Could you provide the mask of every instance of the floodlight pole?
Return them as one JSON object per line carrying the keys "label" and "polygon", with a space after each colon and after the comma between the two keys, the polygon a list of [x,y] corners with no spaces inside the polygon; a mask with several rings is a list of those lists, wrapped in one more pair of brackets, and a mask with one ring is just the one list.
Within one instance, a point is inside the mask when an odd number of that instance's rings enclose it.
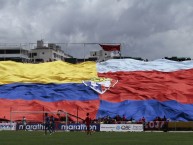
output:
{"label": "floodlight pole", "polygon": [[84,49],[83,47],[84,51],[84,63],[85,61],[85,42],[84,45]]}
{"label": "floodlight pole", "polygon": [[12,107],[10,107],[10,129],[11,131],[12,121]]}
{"label": "floodlight pole", "polygon": [[68,125],[67,121],[69,121],[67,119],[68,113],[66,111],[66,127],[65,128],[67,132],[67,123]]}
{"label": "floodlight pole", "polygon": [[78,111],[79,107],[77,105],[77,125],[78,123]]}
{"label": "floodlight pole", "polygon": [[121,44],[120,42],[120,52],[119,50],[120,55],[119,53],[120,57],[121,58],[122,58],[121,51],[123,46],[121,45],[123,44],[124,46],[124,43],[123,43]]}

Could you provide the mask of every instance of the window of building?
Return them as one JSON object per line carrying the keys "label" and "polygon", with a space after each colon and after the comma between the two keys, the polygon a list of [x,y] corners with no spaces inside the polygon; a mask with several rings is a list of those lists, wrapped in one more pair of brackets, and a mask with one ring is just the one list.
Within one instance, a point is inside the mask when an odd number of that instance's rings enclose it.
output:
{"label": "window of building", "polygon": [[37,53],[32,53],[32,56],[37,56]]}
{"label": "window of building", "polygon": [[20,54],[20,50],[19,49],[17,50],[7,50],[6,49],[5,54]]}
{"label": "window of building", "polygon": [[5,50],[0,50],[0,54],[4,54],[5,52]]}

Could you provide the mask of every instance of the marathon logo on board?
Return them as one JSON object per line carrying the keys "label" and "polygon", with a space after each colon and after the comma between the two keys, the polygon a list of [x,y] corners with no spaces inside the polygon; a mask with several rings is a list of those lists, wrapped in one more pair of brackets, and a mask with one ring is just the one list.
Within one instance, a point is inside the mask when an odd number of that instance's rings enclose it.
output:
{"label": "marathon logo on board", "polygon": [[[66,124],[56,123],[55,126],[55,130],[63,130],[78,131],[83,131],[87,129],[86,125],[84,124],[67,124],[67,127]],[[45,128],[44,124],[32,123],[31,124],[27,124],[26,127],[27,130],[44,130]],[[100,125],[98,124],[91,124],[90,127],[91,127],[90,129],[94,131],[99,131],[100,129]],[[23,124],[19,123],[21,124],[17,124],[16,129],[17,130],[24,130],[24,128]]]}
{"label": "marathon logo on board", "polygon": [[[85,124],[68,124],[66,127],[66,124],[59,124],[58,128],[60,129],[58,130],[63,130],[78,131],[82,131],[87,130],[87,128]],[[90,127],[91,130],[95,131],[99,131],[100,129],[100,125],[98,124],[91,124]]]}
{"label": "marathon logo on board", "polygon": [[[26,130],[44,130],[45,128],[44,124],[32,123],[31,124],[27,124],[26,126]],[[24,130],[24,125],[20,123],[18,125],[17,123],[16,130]]]}

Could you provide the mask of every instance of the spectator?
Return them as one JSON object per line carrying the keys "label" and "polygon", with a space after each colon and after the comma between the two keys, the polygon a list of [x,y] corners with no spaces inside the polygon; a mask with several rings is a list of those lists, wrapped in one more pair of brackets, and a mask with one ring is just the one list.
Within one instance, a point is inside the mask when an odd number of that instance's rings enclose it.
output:
{"label": "spectator", "polygon": [[136,121],[135,119],[132,119],[132,122],[133,124],[137,122]]}
{"label": "spectator", "polygon": [[126,121],[126,119],[125,115],[123,115],[122,120],[122,121]]}

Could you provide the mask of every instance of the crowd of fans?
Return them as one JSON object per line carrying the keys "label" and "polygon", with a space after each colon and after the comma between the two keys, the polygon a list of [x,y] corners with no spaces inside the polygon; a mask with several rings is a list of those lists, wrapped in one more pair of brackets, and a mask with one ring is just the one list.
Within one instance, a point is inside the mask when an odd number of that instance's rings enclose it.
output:
{"label": "crowd of fans", "polygon": [[[113,117],[107,116],[95,119],[92,120],[92,123],[105,124],[132,124],[132,123],[141,124],[146,123],[146,121],[145,117],[143,117],[138,120],[136,120],[133,118],[132,117],[129,119],[126,118],[125,115],[121,116],[120,115],[116,115],[116,116],[112,118]],[[159,117],[157,117],[153,120],[151,121],[168,121],[170,120],[165,117],[165,116],[162,118],[158,116]],[[57,118],[56,116],[55,120],[58,122],[65,122],[66,120],[66,118],[64,117]],[[77,123],[77,121],[75,121],[70,118],[68,118],[68,122],[71,123]],[[3,119],[1,117],[0,122],[9,122],[9,120]],[[83,120],[79,119],[78,122],[78,123],[82,123]]]}
{"label": "crowd of fans", "polygon": [[145,122],[145,118],[143,117],[139,120],[137,121],[133,118],[128,119],[124,116],[126,115],[120,116],[121,115],[117,115],[113,118],[109,116],[107,116],[93,120],[93,123],[109,124],[114,124],[129,123],[141,123]]}
{"label": "crowd of fans", "polygon": [[[118,124],[125,123],[129,124],[131,123],[144,124],[146,121],[145,117],[140,118],[139,120],[136,120],[133,118],[128,119],[124,116],[126,115],[120,116],[121,115],[117,115],[113,118],[109,116],[106,116],[101,118],[95,119],[94,118],[93,123],[109,124]],[[153,120],[151,121],[167,121],[167,118],[165,116],[162,118],[158,116],[159,117],[157,117]]]}

